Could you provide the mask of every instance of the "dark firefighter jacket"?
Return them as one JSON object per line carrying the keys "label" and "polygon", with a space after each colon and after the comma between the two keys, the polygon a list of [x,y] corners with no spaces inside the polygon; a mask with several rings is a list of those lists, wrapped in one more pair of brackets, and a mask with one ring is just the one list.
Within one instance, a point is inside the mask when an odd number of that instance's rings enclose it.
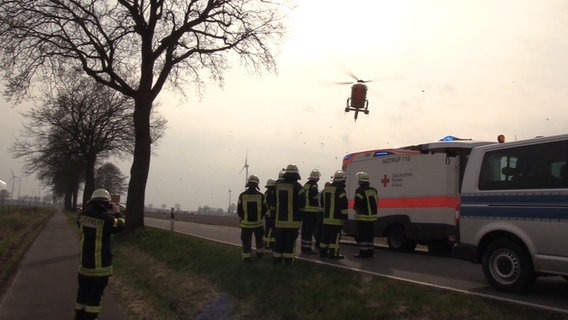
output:
{"label": "dark firefighter jacket", "polygon": [[304,211],[306,214],[317,213],[320,211],[319,200],[319,192],[317,182],[312,180],[308,180],[304,185],[305,197],[305,206]]}
{"label": "dark firefighter jacket", "polygon": [[277,181],[275,192],[275,214],[274,219],[276,228],[299,228],[301,224],[303,211],[305,204],[305,193],[302,185],[295,180],[291,179],[284,179]]}
{"label": "dark firefighter jacket", "polygon": [[240,223],[240,227],[245,228],[253,228],[262,227],[264,223],[263,221],[266,210],[265,204],[264,195],[254,187],[248,187],[244,192],[239,195],[237,210],[237,213],[241,221]]}
{"label": "dark firefighter jacket", "polygon": [[101,277],[112,275],[111,234],[121,231],[124,227],[125,221],[123,217],[119,217],[110,212],[104,207],[100,207],[96,204],[90,204],[88,208],[79,215],[77,223],[80,229],[81,243],[81,249],[79,273],[86,276]]}
{"label": "dark firefighter jacket", "polygon": [[276,187],[272,186],[267,188],[264,194],[264,200],[265,200],[264,204],[267,211],[266,210],[266,215],[272,217],[275,215],[271,212],[275,212],[275,188]]}
{"label": "dark firefighter jacket", "polygon": [[333,182],[333,183],[325,187],[321,199],[324,210],[323,224],[328,225],[335,225],[342,226],[348,217],[348,201],[344,182]]}
{"label": "dark firefighter jacket", "polygon": [[378,194],[376,188],[370,187],[368,183],[361,185],[356,189],[354,203],[355,216],[355,220],[362,221],[377,221],[377,214]]}

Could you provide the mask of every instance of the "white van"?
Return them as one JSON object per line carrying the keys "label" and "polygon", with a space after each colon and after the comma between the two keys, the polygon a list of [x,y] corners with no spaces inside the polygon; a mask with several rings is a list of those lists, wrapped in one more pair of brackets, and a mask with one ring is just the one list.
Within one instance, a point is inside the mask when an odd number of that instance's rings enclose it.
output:
{"label": "white van", "polygon": [[471,152],[462,183],[460,211],[458,213],[458,243],[453,249],[454,256],[474,262],[482,264],[484,274],[490,284],[497,289],[509,292],[519,292],[526,288],[540,275],[559,275],[568,278],[568,179],[566,169],[568,158],[568,135],[541,137],[528,140],[488,145],[475,148]]}

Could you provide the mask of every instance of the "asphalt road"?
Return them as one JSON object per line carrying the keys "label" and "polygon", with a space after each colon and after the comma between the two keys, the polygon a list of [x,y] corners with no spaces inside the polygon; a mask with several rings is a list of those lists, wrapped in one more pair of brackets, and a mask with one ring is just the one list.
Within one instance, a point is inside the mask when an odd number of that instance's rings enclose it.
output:
{"label": "asphalt road", "polygon": [[[559,312],[568,313],[568,282],[561,277],[539,277],[534,286],[526,293],[517,295],[499,292],[491,288],[484,278],[481,266],[464,261],[447,257],[433,256],[424,251],[417,251],[413,253],[398,253],[379,246],[376,251],[374,259],[366,260],[356,259],[352,256],[358,251],[354,245],[344,244],[341,249],[347,259],[339,260],[321,259],[317,256],[305,256],[299,255],[297,259],[302,259],[349,269],[370,274],[449,290],[527,305]],[[206,224],[202,224],[176,220],[173,225],[169,219],[160,219],[145,217],[145,225],[165,229],[172,229],[177,232],[188,234],[232,245],[240,246],[240,228]]]}

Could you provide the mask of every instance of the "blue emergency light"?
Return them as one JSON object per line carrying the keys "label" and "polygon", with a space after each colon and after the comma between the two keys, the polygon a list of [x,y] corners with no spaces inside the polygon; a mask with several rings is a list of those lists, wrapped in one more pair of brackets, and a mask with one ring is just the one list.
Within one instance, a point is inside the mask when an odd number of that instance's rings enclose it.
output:
{"label": "blue emergency light", "polygon": [[385,151],[377,151],[376,153],[375,151],[374,157],[386,156],[389,155],[393,154],[393,152]]}

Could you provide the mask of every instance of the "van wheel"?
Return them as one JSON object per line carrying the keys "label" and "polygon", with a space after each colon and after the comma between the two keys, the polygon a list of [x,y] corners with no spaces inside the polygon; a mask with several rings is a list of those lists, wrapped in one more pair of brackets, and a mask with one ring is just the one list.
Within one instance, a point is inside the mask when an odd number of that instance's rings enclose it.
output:
{"label": "van wheel", "polygon": [[388,245],[390,250],[401,252],[410,252],[414,250],[416,246],[416,242],[407,238],[404,228],[400,225],[396,225],[389,228],[387,235]]}
{"label": "van wheel", "polygon": [[488,246],[484,251],[482,261],[483,271],[488,282],[495,288],[501,291],[515,293],[521,292],[533,283],[536,277],[529,254],[527,250],[514,241],[506,239],[499,239]]}

